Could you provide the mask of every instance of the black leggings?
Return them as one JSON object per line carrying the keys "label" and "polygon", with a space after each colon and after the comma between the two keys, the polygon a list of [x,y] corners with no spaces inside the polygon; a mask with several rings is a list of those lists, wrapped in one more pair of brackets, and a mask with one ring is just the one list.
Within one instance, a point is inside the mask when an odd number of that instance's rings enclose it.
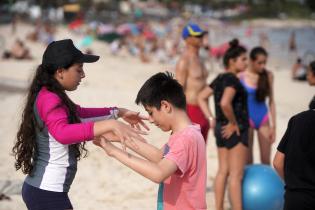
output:
{"label": "black leggings", "polygon": [[60,210],[73,209],[73,208],[69,199],[68,194],[67,192],[55,192],[43,190],[36,187],[34,187],[24,182],[22,190],[22,196],[25,203],[28,209],[29,210]]}

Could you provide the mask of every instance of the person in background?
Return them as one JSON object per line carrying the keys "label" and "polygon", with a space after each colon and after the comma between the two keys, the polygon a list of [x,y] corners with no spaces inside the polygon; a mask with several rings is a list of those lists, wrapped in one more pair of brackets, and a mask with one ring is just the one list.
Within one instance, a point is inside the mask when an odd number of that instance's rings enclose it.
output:
{"label": "person in background", "polygon": [[[218,155],[219,167],[215,178],[214,185],[215,200],[216,210],[224,210],[224,199],[225,189],[228,183],[228,188],[231,204],[233,210],[242,210],[242,181],[244,168],[247,160],[248,134],[249,123],[248,120],[247,97],[246,91],[237,76],[238,73],[244,71],[247,67],[247,60],[246,49],[240,45],[237,39],[230,41],[230,47],[224,55],[223,60],[226,71],[220,74],[212,81],[210,85],[205,87],[198,95],[198,103],[205,116],[216,120],[215,132],[216,143],[218,150]],[[215,114],[215,119],[208,105],[208,98],[214,94]]]}
{"label": "person in background", "polygon": [[279,144],[273,162],[274,167],[280,176],[285,180],[284,210],[294,210],[298,209],[309,210],[315,209],[315,185],[314,181],[315,167],[315,160],[314,155],[315,143],[314,139],[315,133],[314,125],[315,125],[315,109],[310,109],[293,116],[289,121],[286,131]]}
{"label": "person in background", "polygon": [[[267,51],[261,47],[256,47],[251,50],[249,57],[250,57],[250,64],[247,70],[238,74],[239,79],[247,92],[247,101],[249,116],[250,127],[249,132],[249,147],[248,164],[253,164],[253,143],[255,131],[257,131],[258,140],[260,151],[260,159],[262,164],[270,165],[271,147],[275,140],[276,130],[276,114],[273,85],[273,75],[271,71],[266,70],[268,55]],[[266,102],[268,99],[268,106]]]}
{"label": "person in background", "polygon": [[306,81],[306,77],[307,69],[303,63],[301,58],[299,56],[296,61],[292,67],[291,74],[292,79],[295,80],[302,81]]}
{"label": "person in background", "polygon": [[199,51],[202,46],[203,35],[204,36],[206,32],[200,28],[197,24],[191,23],[183,28],[182,32],[182,36],[185,41],[186,45],[185,49],[183,53],[177,63],[175,73],[176,78],[183,87],[186,96],[187,106],[187,111],[188,115],[193,122],[199,124],[205,141],[207,141],[208,131],[210,127],[210,124],[213,125],[213,118],[206,118],[198,104],[197,97],[199,92],[206,86],[206,82],[208,75],[208,73],[205,67],[200,58]]}
{"label": "person in background", "polygon": [[[284,210],[293,210],[297,209],[310,210],[315,209],[315,184],[314,180],[315,168],[315,160],[314,155],[315,143],[314,139],[315,135],[315,131],[314,127],[315,123],[315,100],[313,98],[309,106],[309,110],[297,114],[290,119],[286,130],[277,148],[277,151],[274,157],[273,165],[280,177],[281,177],[285,180]],[[315,61],[312,61],[309,66],[307,73],[307,78],[308,82],[311,86],[315,86]]]}

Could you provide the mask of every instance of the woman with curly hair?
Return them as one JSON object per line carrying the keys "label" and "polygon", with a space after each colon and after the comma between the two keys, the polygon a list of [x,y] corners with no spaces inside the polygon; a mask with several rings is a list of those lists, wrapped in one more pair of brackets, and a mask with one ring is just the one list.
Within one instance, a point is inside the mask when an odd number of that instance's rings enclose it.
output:
{"label": "woman with curly hair", "polygon": [[22,197],[28,209],[32,210],[43,209],[47,210],[66,209],[73,209],[73,208],[68,196],[68,192],[77,170],[77,162],[82,156],[86,156],[87,151],[84,146],[85,141],[94,139],[105,133],[111,132],[119,136],[122,143],[136,139],[144,140],[139,134],[144,134],[144,132],[133,128],[114,119],[121,117],[130,124],[139,128],[139,124],[147,128],[143,122],[144,118],[137,113],[126,109],[114,107],[106,108],[84,108],[77,105],[67,96],[66,91],[75,91],[85,76],[83,69],[83,63],[89,63],[96,62],[99,58],[99,56],[84,54],[74,46],[72,40],[68,39],[53,42],[48,45],[43,55],[42,64],[38,66],[34,77],[29,89],[23,113],[21,123],[17,135],[17,140],[13,148],[13,152],[16,159],[15,166],[17,170],[21,169],[24,174],[27,174],[22,190]]}

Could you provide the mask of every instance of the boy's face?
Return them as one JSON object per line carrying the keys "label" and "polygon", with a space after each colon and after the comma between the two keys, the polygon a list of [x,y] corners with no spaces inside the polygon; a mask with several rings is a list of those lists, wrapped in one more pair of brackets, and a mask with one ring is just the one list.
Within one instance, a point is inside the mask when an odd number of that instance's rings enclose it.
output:
{"label": "boy's face", "polygon": [[171,130],[171,127],[169,123],[168,116],[170,105],[168,102],[163,101],[162,100],[160,109],[158,109],[155,107],[149,106],[145,106],[145,110],[148,112],[149,116],[149,122],[154,124],[162,130],[164,131],[168,131]]}

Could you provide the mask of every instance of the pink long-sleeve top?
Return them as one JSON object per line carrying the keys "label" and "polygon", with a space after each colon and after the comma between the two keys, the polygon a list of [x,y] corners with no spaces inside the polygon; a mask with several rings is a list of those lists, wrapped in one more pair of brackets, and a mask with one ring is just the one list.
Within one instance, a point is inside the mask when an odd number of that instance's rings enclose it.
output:
{"label": "pink long-sleeve top", "polygon": [[89,118],[89,120],[80,123],[70,124],[68,121],[68,112],[67,108],[63,105],[61,100],[59,96],[43,87],[38,94],[36,102],[36,106],[39,116],[47,128],[49,133],[61,144],[74,144],[93,139],[94,135],[93,126],[94,128],[94,120],[101,117],[107,118],[114,118],[114,113],[115,107],[105,108],[84,108],[77,105],[77,110],[78,116],[84,120],[83,118]]}

